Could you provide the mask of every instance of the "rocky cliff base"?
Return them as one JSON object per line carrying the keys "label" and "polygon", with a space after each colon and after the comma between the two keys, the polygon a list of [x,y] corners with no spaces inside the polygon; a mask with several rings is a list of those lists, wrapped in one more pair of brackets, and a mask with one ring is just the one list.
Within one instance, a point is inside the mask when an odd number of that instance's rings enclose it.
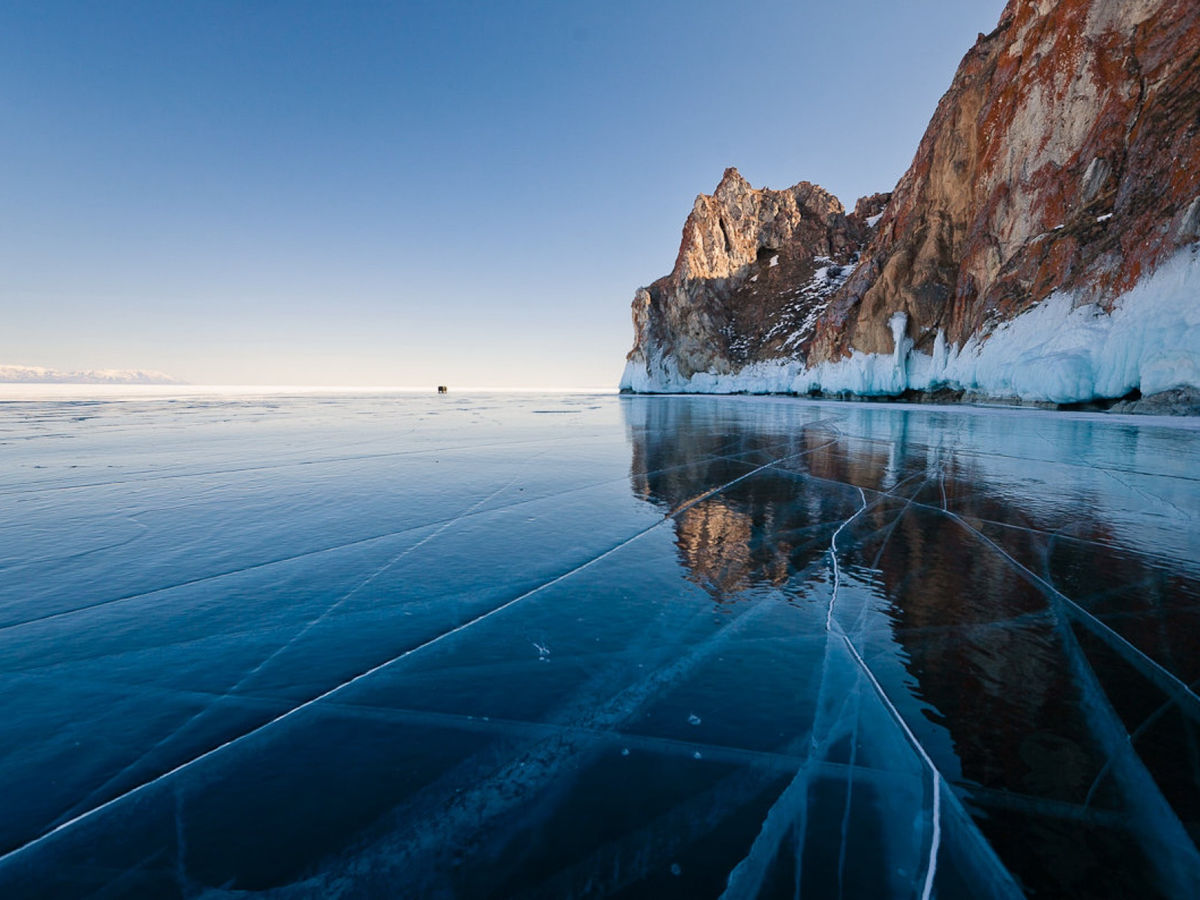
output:
{"label": "rocky cliff base", "polygon": [[960,348],[940,338],[929,353],[918,351],[905,333],[907,323],[902,313],[894,317],[895,341],[891,354],[852,352],[849,357],[809,366],[798,360],[778,359],[749,365],[731,374],[696,373],[685,379],[673,367],[671,358],[659,359],[655,378],[633,359],[627,365],[621,388],[638,392],[773,393],[876,397],[899,396],[942,391],[943,400],[961,396],[1052,404],[1078,404],[1105,398],[1143,397],[1200,385],[1200,246],[1186,248],[1119,298],[1109,313],[1095,303],[1080,303],[1075,291],[1059,291],[1025,313],[998,325],[983,338],[971,338]]}

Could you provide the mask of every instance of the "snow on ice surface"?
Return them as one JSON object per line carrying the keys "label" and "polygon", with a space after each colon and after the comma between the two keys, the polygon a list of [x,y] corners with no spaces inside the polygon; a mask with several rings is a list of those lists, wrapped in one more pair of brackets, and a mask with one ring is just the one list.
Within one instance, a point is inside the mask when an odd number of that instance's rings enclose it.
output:
{"label": "snow on ice surface", "polygon": [[629,362],[621,386],[639,392],[770,393],[846,392],[867,396],[895,395],[908,389],[957,388],[993,397],[1066,403],[1125,396],[1137,387],[1144,396],[1180,386],[1200,386],[1200,244],[1184,250],[1120,298],[1110,315],[1093,304],[1078,305],[1070,293],[1056,293],[1016,318],[1001,324],[982,339],[971,338],[963,347],[951,346],[939,335],[932,355],[912,351],[910,338],[888,355],[854,352],[850,358],[805,369],[800,362],[787,360],[754,364],[730,375],[698,374],[682,379],[672,359],[652,360],[649,369]]}
{"label": "snow on ice surface", "polygon": [[271,894],[294,896],[435,895],[794,896],[950,897],[1019,896],[1018,885],[1046,896],[1190,896],[1197,881],[1200,779],[1188,749],[1197,739],[1200,611],[1198,429],[1158,421],[1029,412],[817,403],[781,398],[448,395],[180,396],[0,404],[0,796],[0,895],[13,896]]}

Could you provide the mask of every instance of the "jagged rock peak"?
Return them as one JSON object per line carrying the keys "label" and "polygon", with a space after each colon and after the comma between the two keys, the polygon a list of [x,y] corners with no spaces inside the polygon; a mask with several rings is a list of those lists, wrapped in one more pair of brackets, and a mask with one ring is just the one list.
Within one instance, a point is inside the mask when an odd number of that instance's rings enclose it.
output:
{"label": "jagged rock peak", "polygon": [[723,196],[730,193],[742,193],[752,190],[750,183],[742,176],[737,168],[732,166],[726,168],[713,196]]}
{"label": "jagged rock peak", "polygon": [[[869,215],[848,215],[838,198],[816,185],[804,181],[783,190],[753,187],[734,167],[726,169],[714,193],[698,195],[684,225],[680,248],[672,273],[637,291],[632,305],[636,342],[628,357],[633,371],[648,372],[664,365],[684,379],[698,372],[729,373],[747,362],[793,352],[801,332],[810,325],[829,295],[843,280],[870,234]],[[873,215],[889,195],[875,195],[875,199],[857,206]]]}
{"label": "jagged rock peak", "polygon": [[844,217],[845,211],[838,199],[818,186],[805,182],[778,191],[767,188],[753,188],[734,166],[726,169],[713,195],[699,194],[684,227],[680,250],[671,277],[679,280],[729,278],[767,252],[776,253],[814,231],[807,223],[812,222],[821,228],[836,227],[838,217]]}

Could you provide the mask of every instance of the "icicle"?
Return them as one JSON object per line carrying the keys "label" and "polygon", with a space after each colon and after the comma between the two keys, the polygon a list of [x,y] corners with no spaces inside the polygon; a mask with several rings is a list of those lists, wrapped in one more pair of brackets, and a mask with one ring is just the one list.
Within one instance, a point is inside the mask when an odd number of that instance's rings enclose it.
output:
{"label": "icicle", "polygon": [[896,391],[902,391],[908,387],[907,361],[911,343],[906,337],[908,314],[902,311],[898,311],[889,318],[888,324],[892,332],[894,346],[893,355],[894,384]]}
{"label": "icicle", "polygon": [[938,329],[935,339],[933,348],[931,374],[931,382],[940,381],[944,374],[948,363],[949,351],[944,330]]}

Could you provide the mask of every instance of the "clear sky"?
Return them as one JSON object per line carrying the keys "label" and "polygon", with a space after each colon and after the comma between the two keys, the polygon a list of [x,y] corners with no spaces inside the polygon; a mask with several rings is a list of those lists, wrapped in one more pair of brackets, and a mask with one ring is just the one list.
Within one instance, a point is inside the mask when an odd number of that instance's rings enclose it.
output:
{"label": "clear sky", "polygon": [[0,363],[76,368],[153,368],[198,383],[615,387],[633,336],[628,307],[635,289],[670,270],[694,195],[712,191],[726,166],[736,165],[755,187],[816,181],[851,205],[859,195],[891,188],[909,163],[935,105],[978,32],[994,28],[1004,0],[709,2],[702,0],[560,2],[302,2],[298,0],[155,0],[143,3],[13,0],[0,5]]}

